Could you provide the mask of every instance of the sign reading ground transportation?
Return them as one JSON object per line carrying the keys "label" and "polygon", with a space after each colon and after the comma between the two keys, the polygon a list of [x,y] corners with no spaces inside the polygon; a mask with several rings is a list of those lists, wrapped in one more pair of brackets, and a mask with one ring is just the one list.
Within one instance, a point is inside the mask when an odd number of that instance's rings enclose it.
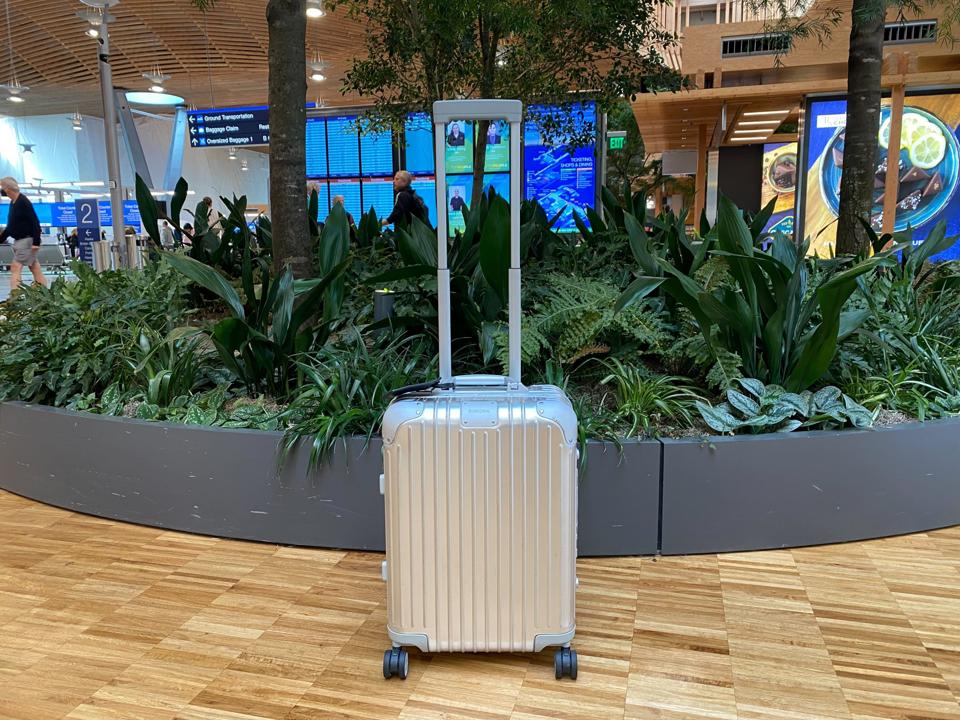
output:
{"label": "sign reading ground transportation", "polygon": [[266,105],[253,107],[209,109],[188,112],[189,144],[196,148],[213,147],[268,145],[270,140],[269,123],[269,109]]}

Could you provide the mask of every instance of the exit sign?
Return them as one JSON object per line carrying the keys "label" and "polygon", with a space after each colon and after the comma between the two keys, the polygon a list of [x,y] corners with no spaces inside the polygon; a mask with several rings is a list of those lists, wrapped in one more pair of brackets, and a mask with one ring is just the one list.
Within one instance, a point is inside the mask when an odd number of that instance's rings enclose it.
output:
{"label": "exit sign", "polygon": [[620,134],[608,133],[608,148],[611,150],[620,150],[624,149],[626,140],[625,133]]}

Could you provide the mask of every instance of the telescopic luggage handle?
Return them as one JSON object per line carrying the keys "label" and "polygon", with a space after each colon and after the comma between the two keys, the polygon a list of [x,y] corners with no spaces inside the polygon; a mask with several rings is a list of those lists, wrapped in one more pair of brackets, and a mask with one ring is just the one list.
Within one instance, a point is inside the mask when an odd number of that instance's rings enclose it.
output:
{"label": "telescopic luggage handle", "polygon": [[510,127],[510,263],[508,273],[509,291],[508,300],[509,334],[509,384],[516,386],[521,382],[520,233],[520,143],[522,112],[522,104],[520,100],[477,99],[436,101],[433,106],[436,167],[438,262],[437,278],[438,282],[439,364],[441,383],[453,383],[452,364],[450,277],[447,258],[447,238],[448,230],[447,215],[445,159],[445,125],[455,120],[506,120]]}

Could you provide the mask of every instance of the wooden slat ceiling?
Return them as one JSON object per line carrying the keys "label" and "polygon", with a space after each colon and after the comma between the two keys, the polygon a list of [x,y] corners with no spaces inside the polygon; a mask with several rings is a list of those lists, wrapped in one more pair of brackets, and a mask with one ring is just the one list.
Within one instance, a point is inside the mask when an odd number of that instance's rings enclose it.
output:
{"label": "wooden slat ceiling", "polygon": [[[265,15],[267,0],[220,0],[205,16],[187,0],[122,0],[110,11],[117,19],[110,27],[111,53],[115,87],[144,90],[149,83],[141,76],[159,66],[164,73],[172,76],[165,87],[198,107],[266,104],[267,95],[267,29]],[[90,25],[75,14],[87,7],[77,0],[4,0],[8,3],[15,70],[20,83],[31,88],[23,105],[4,104],[0,112],[23,114],[70,113],[101,114],[96,40],[84,34]],[[321,96],[330,105],[358,103],[359,98],[340,95],[340,85],[350,59],[363,53],[364,28],[341,13],[329,12],[326,17],[308,21],[307,56],[319,53],[330,65],[324,83],[308,82],[308,101]],[[7,22],[0,6],[0,82],[9,82],[12,76],[7,45]]]}

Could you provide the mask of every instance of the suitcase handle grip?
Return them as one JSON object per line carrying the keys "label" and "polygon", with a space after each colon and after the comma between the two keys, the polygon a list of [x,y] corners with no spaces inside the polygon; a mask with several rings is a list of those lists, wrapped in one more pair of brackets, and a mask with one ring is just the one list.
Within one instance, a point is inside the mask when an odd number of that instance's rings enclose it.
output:
{"label": "suitcase handle grip", "polygon": [[430,381],[404,386],[388,391],[386,395],[389,398],[398,398],[404,395],[416,392],[431,390],[438,387],[445,388],[451,387],[450,383],[441,383],[441,379],[435,379]]}

